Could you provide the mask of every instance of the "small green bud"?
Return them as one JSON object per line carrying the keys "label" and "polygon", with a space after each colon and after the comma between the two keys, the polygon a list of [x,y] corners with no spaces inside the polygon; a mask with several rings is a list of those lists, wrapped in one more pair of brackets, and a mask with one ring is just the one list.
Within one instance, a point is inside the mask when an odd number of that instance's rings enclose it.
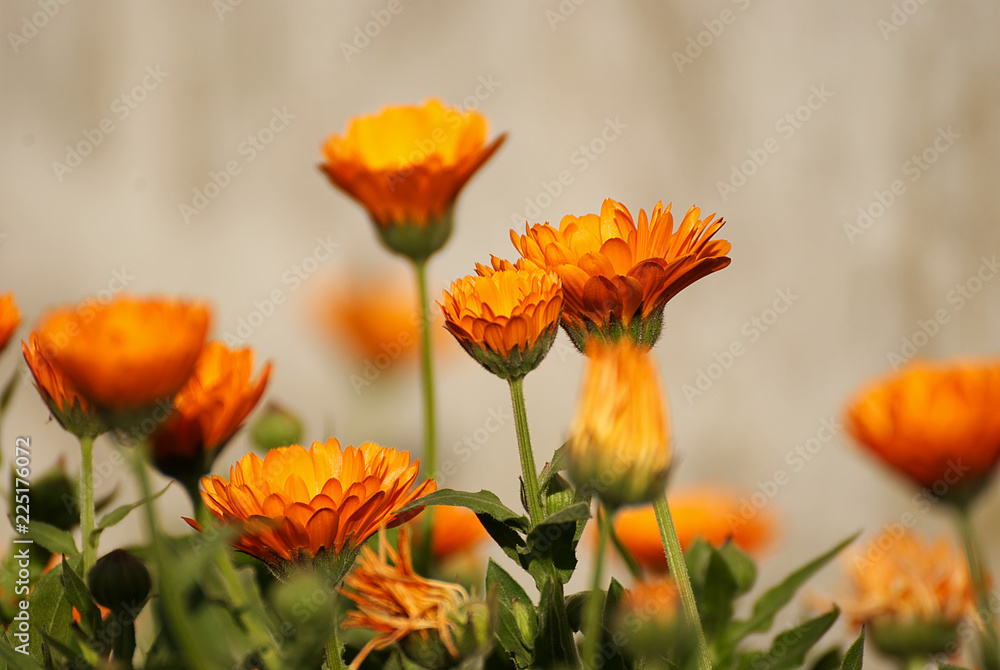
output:
{"label": "small green bud", "polygon": [[302,423],[298,417],[291,411],[275,403],[269,403],[254,422],[251,429],[251,437],[254,444],[265,451],[284,446],[300,443],[303,431]]}

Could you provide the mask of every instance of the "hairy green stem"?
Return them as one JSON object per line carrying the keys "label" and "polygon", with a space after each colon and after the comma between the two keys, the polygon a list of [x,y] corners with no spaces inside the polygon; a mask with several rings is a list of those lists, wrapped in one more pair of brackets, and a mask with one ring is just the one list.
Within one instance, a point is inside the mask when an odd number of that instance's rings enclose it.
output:
{"label": "hairy green stem", "polygon": [[343,646],[340,636],[340,623],[338,620],[332,628],[332,633],[327,642],[326,649],[326,661],[324,665],[324,670],[346,670],[347,667],[343,660]]}
{"label": "hairy green stem", "polygon": [[95,513],[93,468],[93,437],[79,437],[82,456],[79,489],[80,522],[83,550],[83,574],[85,579],[96,560],[97,547],[92,542],[92,536],[96,528]]}
{"label": "hairy green stem", "polygon": [[602,608],[602,577],[604,560],[607,546],[610,538],[611,519],[605,514],[603,518],[599,518],[600,536],[594,570],[594,574],[591,591],[586,604],[586,615],[584,621],[584,644],[583,655],[585,666],[588,670],[595,670],[603,665],[598,663],[598,644],[601,630]]}
{"label": "hairy green stem", "polygon": [[976,596],[977,608],[984,623],[981,631],[982,659],[984,670],[1000,670],[1000,647],[990,610],[988,589],[983,564],[983,560],[971,518],[971,511],[967,505],[957,507],[958,519],[958,531],[961,538]]}
{"label": "hairy green stem", "polygon": [[[430,310],[426,270],[426,259],[414,261],[416,276],[420,314],[421,360],[421,374],[424,411],[424,473],[426,478],[435,477],[437,465],[435,395],[432,359],[432,342]],[[419,567],[426,573],[430,566],[432,553],[433,505],[424,509],[422,516],[422,543],[419,548],[418,559]]]}
{"label": "hairy green stem", "polygon": [[711,670],[711,657],[698,612],[683,553],[672,518],[665,493],[654,500],[654,509],[662,541],[670,572],[676,582],[685,615],[689,623],[695,630],[697,639],[697,660],[699,670]]}
{"label": "hairy green stem", "polygon": [[521,466],[526,502],[532,529],[544,519],[540,491],[528,426],[526,408],[523,391],[523,378],[509,380]]}

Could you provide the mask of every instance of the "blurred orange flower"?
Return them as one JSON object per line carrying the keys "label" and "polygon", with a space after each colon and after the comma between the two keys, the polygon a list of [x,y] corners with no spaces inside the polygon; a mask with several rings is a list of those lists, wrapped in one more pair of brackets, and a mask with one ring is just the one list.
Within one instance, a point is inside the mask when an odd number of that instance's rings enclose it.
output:
{"label": "blurred orange flower", "polygon": [[452,207],[463,186],[504,141],[504,134],[486,145],[487,125],[485,117],[476,111],[464,111],[442,104],[439,100],[430,99],[422,104],[386,107],[374,115],[356,117],[349,122],[344,133],[331,135],[322,147],[325,163],[320,166],[334,185],[366,207],[388,248],[415,258],[425,258],[442,246],[450,234]]}
{"label": "blurred orange flower", "polygon": [[252,379],[253,371],[253,351],[248,348],[233,350],[220,342],[208,342],[196,363],[195,371],[174,399],[174,412],[158,427],[151,440],[153,464],[168,476],[194,481],[210,469],[214,457],[242,425],[261,397],[271,370],[271,363],[266,363],[256,380]]}
{"label": "blurred orange flower", "polygon": [[[350,567],[359,548],[383,524],[394,527],[416,516],[420,509],[399,513],[398,509],[437,488],[433,479],[415,485],[420,461],[410,462],[409,453],[383,447],[370,442],[344,448],[333,437],[325,443],[314,442],[308,450],[297,444],[269,451],[263,460],[252,453],[245,455],[230,471],[229,481],[218,476],[202,477],[202,498],[208,510],[223,523],[239,526],[242,535],[234,544],[236,549],[262,560],[278,573],[283,573],[292,563],[328,566],[338,581]],[[199,529],[197,522],[188,520],[189,524]]]}
{"label": "blurred orange flower", "polygon": [[569,471],[573,482],[597,494],[604,503],[612,508],[650,502],[663,491],[671,458],[671,450],[668,414],[651,355],[628,340],[611,343],[590,340],[586,350],[588,358],[581,398],[568,443]]}
{"label": "blurred orange flower", "polygon": [[4,349],[21,322],[21,315],[14,298],[13,293],[8,293],[0,295],[0,352]]}
{"label": "blurred orange flower", "polygon": [[348,611],[343,624],[343,628],[362,628],[376,633],[354,659],[350,667],[356,670],[371,652],[392,646],[411,636],[423,638],[409,643],[427,647],[432,630],[453,660],[461,659],[454,628],[462,612],[470,603],[470,596],[461,585],[424,578],[413,570],[409,531],[404,526],[398,534],[398,553],[380,536],[378,555],[367,546],[363,549],[356,567],[346,578],[341,592],[353,601],[356,607]]}
{"label": "blurred orange flower", "polygon": [[659,337],[664,306],[674,296],[695,281],[727,266],[731,244],[724,240],[711,241],[725,221],[712,215],[700,220],[700,209],[690,208],[676,232],[670,207],[657,203],[648,219],[644,210],[640,210],[637,225],[625,205],[607,198],[602,205],[600,215],[564,216],[557,229],[547,223],[526,226],[524,236],[511,231],[511,240],[522,257],[541,267],[556,271],[562,280],[565,300],[562,322],[568,334],[582,352],[586,338],[593,335],[613,340],[628,336],[639,345],[652,346]]}
{"label": "blurred orange flower", "polygon": [[918,361],[862,389],[851,401],[847,410],[847,429],[860,444],[894,469],[933,491],[936,496],[957,502],[967,501],[978,493],[995,467],[1000,453],[1000,361],[966,361],[936,362]]}
{"label": "blurred orange flower", "polygon": [[432,552],[435,559],[442,560],[465,553],[487,538],[487,533],[474,512],[468,508],[443,505],[434,506],[433,515],[433,524],[431,532],[432,546]]}
{"label": "blurred orange flower", "polygon": [[670,577],[660,577],[655,579],[642,581],[628,588],[624,600],[623,605],[628,613],[634,615],[643,621],[654,620],[661,624],[671,623],[677,620],[680,600],[677,586]]}
{"label": "blurred orange flower", "polygon": [[22,349],[25,360],[34,380],[36,389],[53,416],[64,429],[75,435],[82,437],[95,437],[105,432],[107,428],[97,415],[93,407],[76,389],[55,365],[45,355],[40,345],[37,333],[32,332],[27,343],[22,341]]}
{"label": "blurred orange flower", "polygon": [[[744,515],[743,508],[747,503],[732,492],[724,489],[704,486],[668,494],[668,503],[681,546],[686,551],[698,537],[718,548],[728,540],[747,552],[758,553],[773,540],[776,533],[776,524],[773,516],[755,508],[752,515]],[[614,519],[615,533],[636,560],[647,569],[656,572],[667,571],[667,564],[654,511],[651,505],[621,510]]]}
{"label": "blurred orange flower", "polygon": [[504,379],[522,377],[537,366],[548,352],[555,339],[562,303],[562,294],[558,277],[554,274],[536,268],[518,269],[508,265],[497,270],[477,264],[478,276],[467,276],[454,282],[438,303],[445,317],[445,326],[468,353],[489,371]]}
{"label": "blurred orange flower", "polygon": [[204,344],[210,321],[209,311],[203,304],[170,299],[139,299],[124,295],[104,304],[95,301],[75,309],[60,309],[49,313],[37,330],[40,344],[45,355],[87,400],[104,409],[123,411],[141,409],[173,396],[190,376]]}

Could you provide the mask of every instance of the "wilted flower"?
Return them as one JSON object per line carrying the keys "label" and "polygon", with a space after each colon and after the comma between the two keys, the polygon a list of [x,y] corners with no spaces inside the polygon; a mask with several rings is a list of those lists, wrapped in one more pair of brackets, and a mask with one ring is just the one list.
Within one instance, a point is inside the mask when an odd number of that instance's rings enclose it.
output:
{"label": "wilted flower", "polygon": [[608,198],[603,204],[599,215],[565,216],[557,229],[547,223],[526,226],[524,236],[511,231],[511,240],[522,257],[543,268],[556,271],[562,280],[566,300],[561,322],[574,343],[582,351],[589,336],[612,341],[626,336],[638,344],[650,347],[659,339],[665,303],[695,281],[727,266],[731,245],[725,240],[711,241],[725,221],[712,215],[700,220],[700,210],[692,206],[675,232],[669,204],[665,210],[658,202],[648,219],[644,210],[640,210],[637,225],[624,205]]}
{"label": "wilted flower", "polygon": [[[775,534],[775,522],[773,516],[762,510],[752,507],[752,514],[746,514],[747,500],[742,500],[733,492],[719,488],[700,487],[668,494],[668,503],[681,547],[686,550],[699,538],[718,548],[728,540],[748,553],[757,553],[771,541]],[[668,568],[656,517],[652,505],[620,510],[614,518],[615,533],[634,558],[647,569],[656,572],[665,572]]]}
{"label": "wilted flower", "polygon": [[13,293],[0,294],[0,352],[4,349],[12,336],[20,324],[21,320],[20,312],[14,299]]}
{"label": "wilted flower", "polygon": [[555,340],[562,302],[559,279],[556,275],[536,268],[517,269],[508,264],[497,269],[477,265],[478,274],[454,281],[438,304],[445,316],[445,326],[468,353],[488,370],[503,379],[521,378],[540,364]]}
{"label": "wilted flower", "polygon": [[34,380],[36,389],[52,415],[65,430],[79,437],[95,437],[107,431],[108,427],[98,414],[93,406],[83,397],[50,359],[46,357],[40,344],[37,333],[30,333],[28,343],[22,342],[22,349],[25,360]]}
{"label": "wilted flower", "polygon": [[220,342],[210,342],[204,348],[196,364],[195,371],[174,399],[174,411],[157,429],[151,439],[152,462],[161,472],[184,482],[190,482],[195,490],[198,478],[210,470],[214,458],[241,426],[262,395],[271,370],[271,363],[266,363],[257,378],[253,379],[253,352],[249,348],[233,350]]}
{"label": "wilted flower", "polygon": [[885,531],[866,545],[845,556],[844,564],[849,582],[847,594],[838,600],[849,622],[856,626],[865,625],[875,643],[883,652],[904,658],[944,652],[955,642],[958,625],[964,618],[976,618],[974,588],[964,559],[943,536],[932,543],[925,542],[908,530],[898,528]]}
{"label": "wilted flower", "polygon": [[343,135],[331,135],[323,146],[324,163],[320,166],[333,184],[367,209],[383,241],[388,248],[417,260],[424,260],[441,247],[451,234],[453,204],[466,182],[503,142],[504,134],[486,145],[486,118],[476,111],[461,111],[431,99],[420,105],[386,107],[375,115],[352,118]]}
{"label": "wilted flower", "polygon": [[380,536],[378,555],[368,547],[364,548],[355,568],[346,578],[341,592],[353,601],[356,607],[348,612],[343,625],[347,628],[361,628],[370,630],[376,634],[356,656],[350,667],[356,670],[370,653],[400,643],[403,652],[422,667],[443,668],[457,667],[459,663],[488,649],[492,633],[491,617],[485,604],[473,601],[463,587],[457,584],[424,578],[413,570],[408,528],[402,528],[398,534],[398,553]]}
{"label": "wilted flower", "polygon": [[970,361],[936,362],[918,361],[887,377],[877,381],[860,391],[851,402],[847,411],[847,429],[859,443],[887,464],[944,499],[963,504],[976,496],[996,466],[1000,449],[1000,361]]}
{"label": "wilted flower", "polygon": [[75,309],[60,309],[50,313],[37,330],[40,346],[44,354],[82,396],[99,408],[114,411],[141,410],[165,399],[169,400],[189,378],[204,344],[210,318],[208,309],[202,304],[169,299],[140,299],[124,296],[103,304],[96,301]]}
{"label": "wilted flower", "polygon": [[628,340],[611,343],[590,340],[586,350],[588,359],[581,399],[568,443],[570,476],[577,485],[597,494],[604,504],[612,508],[650,502],[663,491],[671,458],[668,416],[651,355]]}
{"label": "wilted flower", "polygon": [[[224,524],[237,526],[241,534],[234,544],[236,549],[265,561],[276,573],[283,574],[295,563],[323,567],[337,582],[350,567],[361,545],[384,524],[392,528],[416,516],[421,509],[398,513],[402,507],[437,488],[432,479],[415,486],[420,461],[410,462],[409,454],[368,442],[359,446],[342,448],[336,439],[330,438],[326,443],[314,442],[308,450],[298,445],[273,449],[262,459],[252,453],[245,455],[230,471],[229,481],[218,476],[202,477],[202,498],[208,510]],[[188,520],[189,524],[201,530],[196,522]]]}

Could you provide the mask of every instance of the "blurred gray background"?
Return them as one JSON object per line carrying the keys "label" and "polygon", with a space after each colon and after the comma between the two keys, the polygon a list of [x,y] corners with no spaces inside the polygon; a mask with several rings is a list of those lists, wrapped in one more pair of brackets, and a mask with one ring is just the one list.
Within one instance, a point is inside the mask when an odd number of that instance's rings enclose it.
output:
{"label": "blurred gray background", "polygon": [[[782,534],[761,570],[765,584],[859,528],[872,533],[914,508],[913,492],[853,446],[838,422],[846,399],[863,381],[887,371],[915,333],[920,356],[994,356],[1000,334],[996,273],[1000,116],[1000,43],[994,38],[1000,6],[989,1],[763,2],[759,0],[491,3],[378,0],[349,3],[251,3],[238,0],[100,3],[5,0],[0,8],[0,269],[3,290],[14,290],[29,326],[46,307],[116,290],[206,297],[215,307],[215,334],[234,333],[275,290],[288,299],[245,338],[276,365],[267,397],[294,407],[305,418],[307,439],[369,440],[419,451],[421,430],[416,367],[406,366],[357,393],[349,380],[362,366],[314,328],[314,294],[323,283],[357,270],[410,277],[405,262],[382,251],[361,208],[329,186],[316,169],[323,140],[354,115],[433,96],[486,113],[492,134],[509,131],[508,142],[462,193],[453,239],[429,266],[434,294],[493,254],[515,257],[507,232],[513,224],[597,211],[606,196],[622,201],[634,211],[672,200],[679,216],[692,204],[725,217],[733,265],[684,291],[669,305],[657,356],[671,401],[679,484],[717,482],[744,492],[768,489],[767,509],[782,518]],[[452,447],[468,436],[479,448],[445,486],[492,489],[514,506],[518,460],[506,385],[483,372],[449,340],[438,370],[442,460],[459,459]],[[564,338],[525,384],[536,454],[541,463],[564,438],[576,403],[582,362]],[[52,422],[33,390],[24,386],[2,426],[5,461],[18,435],[33,437],[36,473],[62,454],[75,469],[79,450]],[[983,498],[975,516],[991,553],[1000,558],[1000,536],[990,524],[1000,506],[1000,490]],[[102,492],[119,483],[122,502],[135,495],[127,474],[110,466],[110,445],[98,445]],[[179,532],[189,508],[179,488],[158,502],[160,515]],[[233,160],[240,172],[203,202],[195,195]],[[795,449],[822,435],[824,422],[835,422],[834,434],[800,462]],[[242,433],[217,463],[225,469],[250,447]],[[948,519],[935,512],[917,514],[921,531],[940,532]],[[310,262],[320,239],[339,246],[326,261]],[[13,345],[0,362],[0,373],[9,374],[21,358]],[[135,536],[134,525],[105,536],[106,548]],[[837,570],[829,570],[816,591],[836,588]],[[506,417],[498,431],[485,430],[492,410]],[[289,279],[295,266],[317,269],[298,282]],[[769,486],[781,470],[786,484]]]}

